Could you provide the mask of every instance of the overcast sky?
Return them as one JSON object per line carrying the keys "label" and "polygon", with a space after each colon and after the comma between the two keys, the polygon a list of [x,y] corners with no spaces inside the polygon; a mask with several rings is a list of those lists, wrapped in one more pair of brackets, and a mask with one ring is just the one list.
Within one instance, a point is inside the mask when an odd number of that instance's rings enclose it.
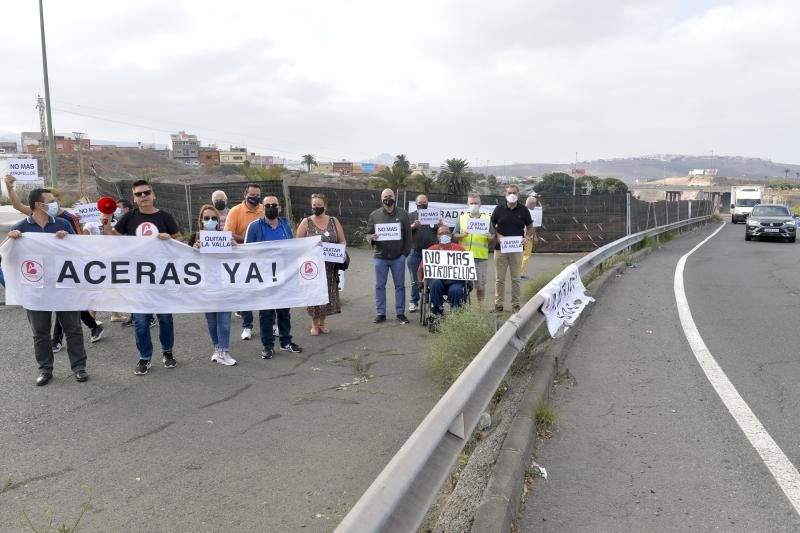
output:
{"label": "overcast sky", "polygon": [[[168,143],[168,133],[182,129],[198,134],[203,144],[244,144],[252,151],[292,158],[311,152],[320,160],[369,158],[383,152],[408,154],[410,160],[438,164],[450,156],[499,165],[505,162],[564,162],[608,158],[662,153],[747,155],[797,164],[800,123],[800,1],[787,1],[415,0],[392,1],[358,0],[276,2],[149,0],[44,0],[54,127],[59,132],[86,131],[91,138]],[[4,74],[0,89],[0,130],[39,130],[34,97],[43,91],[37,2],[4,2],[0,45]]]}

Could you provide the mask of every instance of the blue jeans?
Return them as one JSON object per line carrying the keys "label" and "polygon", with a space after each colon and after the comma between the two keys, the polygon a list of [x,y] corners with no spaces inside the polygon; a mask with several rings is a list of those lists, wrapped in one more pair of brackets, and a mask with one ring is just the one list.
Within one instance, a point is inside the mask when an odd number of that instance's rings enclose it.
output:
{"label": "blue jeans", "polygon": [[443,296],[446,290],[448,299],[452,310],[461,306],[465,287],[464,281],[432,279],[429,279],[428,282],[432,307],[432,314],[442,314],[443,310],[444,297]]}
{"label": "blue jeans", "polygon": [[253,325],[254,318],[253,311],[239,311],[242,319],[242,327],[245,328],[252,329]]}
{"label": "blue jeans", "polygon": [[229,351],[230,345],[231,317],[231,312],[216,312],[212,313],[205,313],[209,334],[213,343],[215,348],[225,352]]}
{"label": "blue jeans", "polygon": [[[137,350],[139,351],[140,359],[149,360],[152,358],[153,347],[150,332],[150,313],[133,313],[131,317],[134,323],[134,330]],[[171,314],[156,314],[159,324],[159,338],[162,352],[171,351],[174,344],[174,333],[173,318]]]}
{"label": "blue jeans", "polygon": [[285,346],[292,342],[290,308],[271,310],[263,310],[259,311],[259,318],[260,336],[262,344],[265,348],[270,348],[274,347],[273,326],[277,315],[280,345]]}
{"label": "blue jeans", "polygon": [[417,274],[419,266],[422,261],[422,251],[412,250],[407,259],[407,266],[410,274],[411,284],[411,297],[410,301],[415,305],[419,304],[420,297],[419,290],[416,284],[417,281],[422,281],[417,279]]}
{"label": "blue jeans", "polygon": [[376,301],[376,310],[378,315],[386,315],[386,285],[389,271],[391,270],[393,282],[395,289],[395,307],[397,315],[403,315],[405,308],[405,292],[404,279],[405,257],[402,255],[394,259],[374,258],[374,262],[376,279],[375,293]]}

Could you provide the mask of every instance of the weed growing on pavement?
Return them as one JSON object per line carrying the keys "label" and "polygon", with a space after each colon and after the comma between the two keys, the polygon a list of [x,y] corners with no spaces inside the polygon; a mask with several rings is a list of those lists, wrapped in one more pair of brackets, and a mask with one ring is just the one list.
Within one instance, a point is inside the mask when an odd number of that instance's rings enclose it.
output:
{"label": "weed growing on pavement", "polygon": [[429,337],[424,350],[425,365],[436,387],[443,393],[452,384],[495,333],[493,314],[483,311],[478,305],[468,305],[459,310],[448,313],[439,321],[438,333]]}
{"label": "weed growing on pavement", "polygon": [[[81,487],[85,493],[85,497],[77,515],[71,525],[62,524],[57,526],[55,530],[58,533],[73,533],[77,530],[78,526],[87,510],[91,507],[91,503],[93,496],[93,492],[89,486],[85,485]],[[29,514],[27,509],[21,499],[17,498],[17,504],[24,521],[26,527],[30,529],[33,533],[50,533],[53,529],[53,520],[52,511],[48,510],[47,514],[43,519],[47,523],[41,526],[35,525]]]}
{"label": "weed growing on pavement", "polygon": [[656,250],[658,247],[658,240],[653,236],[646,236],[642,244],[644,248],[647,248],[651,250]]}
{"label": "weed growing on pavement", "polygon": [[661,234],[661,240],[664,242],[668,242],[677,238],[679,233],[675,230],[671,230]]}
{"label": "weed growing on pavement", "polygon": [[717,213],[713,213],[711,218],[711,222],[716,224],[720,222],[722,220],[719,214]]}
{"label": "weed growing on pavement", "polygon": [[537,432],[540,437],[548,438],[552,435],[553,429],[558,419],[558,414],[550,404],[546,402],[542,402],[538,406],[535,413],[537,425]]}

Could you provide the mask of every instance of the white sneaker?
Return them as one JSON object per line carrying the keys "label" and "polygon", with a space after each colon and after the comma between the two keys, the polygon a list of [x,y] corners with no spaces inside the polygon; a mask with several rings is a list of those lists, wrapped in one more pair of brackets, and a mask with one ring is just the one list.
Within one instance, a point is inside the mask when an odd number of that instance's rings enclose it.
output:
{"label": "white sneaker", "polygon": [[220,354],[219,349],[215,347],[213,354],[211,356],[211,360],[215,362],[218,362],[218,359]]}
{"label": "white sneaker", "polygon": [[278,337],[280,336],[279,329],[276,323],[273,326],[273,337]]}
{"label": "white sneaker", "polygon": [[252,339],[252,329],[250,328],[243,328],[241,335],[241,339],[244,340],[248,340]]}
{"label": "white sneaker", "polygon": [[408,311],[411,312],[415,312],[417,311],[417,307],[414,303],[410,303],[409,306]]}
{"label": "white sneaker", "polygon": [[233,366],[237,364],[237,361],[230,356],[229,352],[221,352],[221,357],[223,361],[223,365],[224,364],[228,366]]}

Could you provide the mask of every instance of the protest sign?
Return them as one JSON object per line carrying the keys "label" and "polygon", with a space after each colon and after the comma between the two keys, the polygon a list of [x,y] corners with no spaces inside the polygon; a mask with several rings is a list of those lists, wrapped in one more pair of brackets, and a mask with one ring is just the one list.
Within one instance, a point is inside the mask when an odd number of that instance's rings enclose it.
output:
{"label": "protest sign", "polygon": [[211,254],[228,253],[232,251],[232,231],[217,231],[201,230],[199,232],[200,252],[206,254]]}
{"label": "protest sign", "polygon": [[430,208],[418,210],[418,219],[422,225],[427,225],[432,225],[430,226],[438,225],[441,220],[441,210],[437,208]]}
{"label": "protest sign", "polygon": [[523,250],[522,236],[504,236],[500,237],[500,241],[501,253],[515,253],[522,252]]}
{"label": "protest sign", "polygon": [[467,222],[466,232],[469,234],[478,235],[485,235],[489,234],[490,230],[490,220],[483,218],[469,218]]}
{"label": "protest sign", "polygon": [[[450,228],[455,228],[459,218],[462,214],[466,213],[468,209],[466,204],[449,203],[441,202],[429,202],[428,209],[436,208],[440,210],[442,222]],[[481,214],[487,214],[491,215],[496,206],[494,205],[482,205],[480,209]],[[408,205],[408,213],[417,211],[415,202],[409,200]]]}
{"label": "protest sign", "polygon": [[375,232],[378,241],[386,241],[401,240],[401,224],[399,223],[385,223],[375,224]]}
{"label": "protest sign", "polygon": [[541,206],[537,206],[529,210],[531,214],[532,222],[533,227],[541,227],[542,223],[543,211]]}
{"label": "protest sign", "polygon": [[453,250],[439,250],[423,249],[423,274],[425,279],[462,280],[477,280],[477,275],[474,257],[472,252]]}
{"label": "protest sign", "polygon": [[60,239],[51,234],[26,233],[19,239],[6,241],[0,248],[6,284],[5,298],[8,305],[23,305],[26,309],[48,311],[55,310],[78,311],[87,309],[133,313],[189,313],[234,311],[251,307],[258,309],[273,309],[322,305],[329,301],[320,237],[312,237],[238,245],[225,255],[202,254],[179,241],[117,236],[70,236]]}
{"label": "protest sign", "polygon": [[80,218],[81,223],[95,222],[99,222],[101,213],[98,208],[96,203],[92,203],[88,204],[81,204],[73,206],[72,210],[76,211]]}
{"label": "protest sign", "polygon": [[586,289],[582,282],[577,266],[573,264],[566,268],[539,292],[545,300],[540,309],[545,316],[550,335],[554,337],[562,325],[572,326],[588,303],[596,301],[591,297],[585,294]]}
{"label": "protest sign", "polygon": [[38,163],[36,159],[31,158],[29,159],[7,159],[7,174],[13,176],[19,181],[30,181],[39,179],[38,172]]}
{"label": "protest sign", "polygon": [[323,257],[326,262],[337,263],[343,264],[345,261],[346,245],[333,243],[322,243],[323,251]]}

